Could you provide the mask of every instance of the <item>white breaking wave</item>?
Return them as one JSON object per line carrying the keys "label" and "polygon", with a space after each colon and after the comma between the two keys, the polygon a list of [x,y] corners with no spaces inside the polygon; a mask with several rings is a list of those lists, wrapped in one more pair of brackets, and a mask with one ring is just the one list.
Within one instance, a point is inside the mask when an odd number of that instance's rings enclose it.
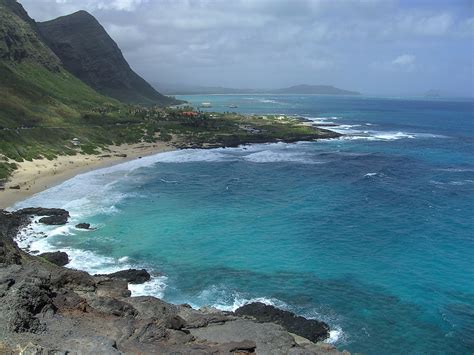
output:
{"label": "white breaking wave", "polygon": [[413,139],[417,136],[413,134],[401,132],[379,132],[381,133],[375,132],[371,132],[372,136],[379,139],[384,140],[394,140],[406,138]]}
{"label": "white breaking wave", "polygon": [[[58,247],[50,243],[50,237],[62,235],[70,236],[75,234],[71,231],[75,229],[71,224],[59,227],[53,227],[35,223],[33,222],[41,217],[36,217],[31,225],[21,230],[16,239],[20,248],[35,252],[35,254],[60,250],[67,253],[70,261],[67,265],[68,268],[85,271],[91,274],[107,274],[130,268],[141,268],[140,265],[131,264],[128,256],[117,258],[103,256],[91,251],[67,247]],[[167,276],[152,276],[150,281],[138,285],[130,284],[128,287],[133,296],[138,296],[149,295],[162,298],[167,285],[166,282]]]}
{"label": "white breaking wave", "polygon": [[334,116],[324,117],[317,117],[309,116],[303,115],[305,116],[300,116],[302,117],[309,120],[314,121],[320,121],[337,120],[341,118],[341,117]]}
{"label": "white breaking wave", "polygon": [[288,305],[282,301],[274,298],[258,297],[247,297],[234,290],[230,290],[224,286],[213,285],[208,288],[201,291],[193,301],[188,303],[195,308],[208,307],[212,307],[224,311],[233,311],[249,303],[259,302],[277,307],[283,309],[288,309]]}
{"label": "white breaking wave", "polygon": [[325,342],[330,344],[334,344],[340,341],[341,341],[344,336],[344,334],[341,328],[340,327],[336,327],[336,328],[329,331],[329,338],[324,341]]}
{"label": "white breaking wave", "polygon": [[150,281],[146,282],[142,284],[129,284],[128,287],[132,294],[132,296],[153,296],[161,299],[164,295],[164,292],[167,286],[166,282],[167,278],[166,276],[153,276]]}
{"label": "white breaking wave", "polygon": [[419,138],[423,139],[432,138],[448,138],[445,136],[426,133],[415,133],[405,132],[397,131],[399,132],[385,131],[362,131],[350,129],[356,125],[346,125],[347,127],[340,128],[342,126],[331,127],[331,130],[345,135],[338,139],[347,140],[356,140],[379,141],[391,141],[403,139],[415,139]]}
{"label": "white breaking wave", "polygon": [[285,152],[270,150],[266,150],[243,156],[244,160],[255,163],[267,163],[290,162],[296,162],[306,164],[313,164],[318,162],[312,161],[306,154],[300,153],[295,153]]}
{"label": "white breaking wave", "polygon": [[[193,308],[210,307],[225,311],[232,312],[245,305],[252,303],[258,302],[276,307],[283,310],[292,311],[291,307],[286,303],[276,298],[260,297],[247,297],[236,291],[231,291],[224,287],[214,285],[204,290],[197,296],[198,302],[191,302],[189,303]],[[340,326],[336,325],[333,325],[325,342],[333,344],[341,341],[346,337]],[[313,310],[313,311],[307,314],[302,314],[302,316],[308,319],[314,319],[326,322],[327,323],[335,323],[330,319],[320,314]]]}

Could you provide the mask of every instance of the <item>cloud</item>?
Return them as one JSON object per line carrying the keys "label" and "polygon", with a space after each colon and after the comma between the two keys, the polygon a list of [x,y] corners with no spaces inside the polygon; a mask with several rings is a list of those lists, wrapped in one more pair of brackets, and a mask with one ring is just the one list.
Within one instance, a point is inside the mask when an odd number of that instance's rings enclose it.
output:
{"label": "cloud", "polygon": [[[470,1],[454,0],[447,2],[419,2],[391,0],[155,0],[20,0],[32,17],[42,21],[83,9],[89,11],[101,22],[121,48],[132,67],[151,81],[186,82],[192,81],[198,84],[242,86],[278,86],[290,84],[291,79],[328,83],[363,90],[359,85],[371,85],[365,78],[367,71],[384,72],[388,75],[416,70],[421,72],[428,62],[442,74],[472,67],[472,60],[468,53],[472,45],[469,40],[473,35],[474,23]],[[417,63],[423,59],[423,67]]]}
{"label": "cloud", "polygon": [[408,54],[404,54],[399,56],[392,61],[392,64],[399,66],[406,67],[413,66],[415,62],[416,57],[413,55]]}
{"label": "cloud", "polygon": [[379,73],[391,73],[395,74],[396,73],[400,74],[400,72],[413,72],[416,68],[416,56],[409,54],[403,54],[398,56],[392,60],[378,61],[372,62],[369,66],[370,69],[375,71]]}
{"label": "cloud", "polygon": [[146,2],[148,1],[146,0],[111,0],[107,1],[99,2],[97,4],[97,8],[100,9],[113,9],[121,11],[134,11],[137,7]]}

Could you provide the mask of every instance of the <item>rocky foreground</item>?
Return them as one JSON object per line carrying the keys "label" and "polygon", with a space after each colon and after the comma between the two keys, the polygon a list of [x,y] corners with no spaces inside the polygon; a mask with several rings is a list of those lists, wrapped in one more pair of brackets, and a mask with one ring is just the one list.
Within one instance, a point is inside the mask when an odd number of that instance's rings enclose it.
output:
{"label": "rocky foreground", "polygon": [[13,239],[19,231],[30,223],[33,216],[43,216],[42,223],[53,224],[66,223],[69,215],[65,210],[30,208],[11,213],[0,210],[0,354],[212,354],[340,354],[332,345],[319,342],[327,337],[329,328],[324,323],[299,317],[291,313],[258,303],[242,307],[235,312],[222,312],[212,308],[196,310],[187,305],[173,305],[151,296],[131,297],[127,282],[146,282],[149,276],[145,270],[128,270],[108,275],[91,275],[85,272],[58,266],[68,263],[67,255],[54,253],[39,257],[30,255],[18,248]]}

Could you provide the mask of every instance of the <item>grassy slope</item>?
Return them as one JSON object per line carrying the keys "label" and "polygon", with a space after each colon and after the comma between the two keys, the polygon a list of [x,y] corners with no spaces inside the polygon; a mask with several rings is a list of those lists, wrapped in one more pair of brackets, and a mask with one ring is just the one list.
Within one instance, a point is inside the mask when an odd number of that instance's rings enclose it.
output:
{"label": "grassy slope", "polygon": [[62,123],[70,119],[80,117],[80,113],[91,108],[108,103],[119,105],[115,100],[102,96],[63,69],[56,72],[51,71],[38,64],[29,62],[13,63],[0,62],[0,118],[0,126],[12,128],[24,125],[48,125]]}

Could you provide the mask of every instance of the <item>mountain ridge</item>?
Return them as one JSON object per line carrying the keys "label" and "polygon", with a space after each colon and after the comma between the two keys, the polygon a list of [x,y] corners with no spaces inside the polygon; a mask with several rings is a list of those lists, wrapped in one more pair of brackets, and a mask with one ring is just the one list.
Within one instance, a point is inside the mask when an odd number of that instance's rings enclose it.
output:
{"label": "mountain ridge", "polygon": [[127,103],[151,105],[155,104],[164,105],[174,104],[176,100],[165,96],[156,91],[150,84],[132,70],[117,44],[109,35],[100,23],[88,12],[81,10],[72,14],[59,17],[49,21],[37,23],[39,31],[51,49],[61,60],[67,70],[100,93]]}
{"label": "mountain ridge", "polygon": [[280,93],[283,94],[309,94],[332,95],[360,95],[360,93],[358,92],[341,89],[330,85],[317,85],[299,84],[301,85],[296,85],[281,89],[273,90],[272,93],[276,94]]}
{"label": "mountain ridge", "polygon": [[159,83],[151,83],[155,88],[160,91],[170,95],[188,95],[199,94],[203,95],[208,94],[308,94],[331,95],[360,95],[359,92],[340,89],[336,87],[328,85],[311,85],[303,84],[292,86],[286,88],[270,89],[240,89],[215,86],[200,86]]}

